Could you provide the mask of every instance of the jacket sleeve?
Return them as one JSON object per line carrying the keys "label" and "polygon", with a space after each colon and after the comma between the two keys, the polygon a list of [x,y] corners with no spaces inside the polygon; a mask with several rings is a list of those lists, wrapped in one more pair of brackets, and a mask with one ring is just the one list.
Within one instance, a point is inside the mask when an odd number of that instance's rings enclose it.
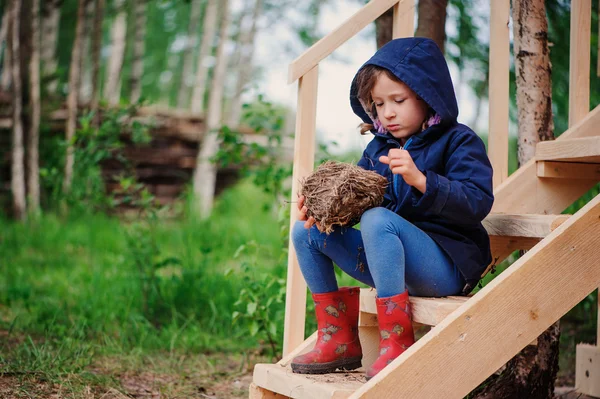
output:
{"label": "jacket sleeve", "polygon": [[367,151],[368,148],[363,151],[363,153],[361,158],[356,165],[366,170],[373,170],[374,166],[374,164],[368,152]]}
{"label": "jacket sleeve", "polygon": [[413,187],[413,206],[420,213],[430,212],[460,225],[471,224],[481,222],[491,210],[494,199],[493,195],[492,168],[486,153],[484,144],[476,134],[467,132],[456,137],[451,144],[445,165],[445,176],[426,170],[426,192],[423,194]]}

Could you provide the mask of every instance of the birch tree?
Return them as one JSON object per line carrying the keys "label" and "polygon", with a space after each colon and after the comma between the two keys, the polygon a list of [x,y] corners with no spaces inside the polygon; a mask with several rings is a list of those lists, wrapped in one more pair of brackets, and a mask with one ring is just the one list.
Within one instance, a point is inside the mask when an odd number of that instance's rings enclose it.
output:
{"label": "birch tree", "polygon": [[85,15],[84,28],[83,32],[82,45],[81,79],[79,87],[79,102],[88,103],[91,101],[92,89],[92,61],[89,55],[91,52],[93,29],[95,7],[96,5],[94,0],[86,0]]}
{"label": "birch tree", "polygon": [[9,47],[11,46],[9,31],[10,25],[10,20],[9,16],[11,12],[10,4],[5,7],[2,19],[2,25],[0,29],[0,44],[4,43],[5,49],[3,58],[2,75],[0,79],[0,89],[3,91],[7,91],[10,89],[12,62],[10,58],[10,51]]}
{"label": "birch tree", "polygon": [[193,57],[198,34],[198,27],[201,17],[201,10],[202,0],[192,0],[191,2],[190,17],[186,39],[186,44],[184,52],[182,72],[181,80],[178,94],[177,107],[180,108],[187,108],[188,104],[190,91],[193,81]]}
{"label": "birch tree", "polygon": [[246,85],[248,84],[251,78],[252,68],[252,61],[254,53],[255,42],[255,37],[257,29],[257,24],[262,10],[263,0],[255,0],[251,18],[250,26],[246,30],[242,30],[239,40],[240,50],[240,61],[233,67],[237,69],[233,72],[237,80],[235,90],[232,97],[228,118],[228,126],[235,126],[239,123],[242,109],[242,103],[241,98]]}
{"label": "birch tree", "polygon": [[[540,141],[553,140],[553,124],[551,78],[551,71],[548,41],[548,26],[544,0],[513,0],[514,47],[517,90],[518,136],[518,158],[520,166],[534,157],[536,144]],[[507,363],[500,375],[490,377],[473,398],[479,399],[525,397],[535,399],[550,398],[554,396],[554,384],[558,369],[558,356],[560,332],[558,321],[538,337],[537,344],[528,346]]]}
{"label": "birch tree", "polygon": [[203,36],[200,51],[197,62],[197,68],[195,81],[191,103],[191,111],[197,114],[202,113],[204,109],[204,94],[206,90],[208,67],[206,60],[208,56],[212,53],[213,44],[217,27],[217,22],[218,0],[208,0],[205,15],[203,27]]}
{"label": "birch tree", "polygon": [[85,0],[78,0],[78,8],[77,17],[75,38],[71,55],[71,60],[69,72],[69,91],[67,99],[67,108],[66,137],[67,147],[63,187],[63,192],[66,193],[70,192],[72,182],[74,161],[74,140],[77,121],[78,99],[78,89],[80,81],[81,52],[85,14]]}
{"label": "birch tree", "polygon": [[22,87],[20,63],[20,38],[21,0],[11,0],[10,5],[11,25],[10,58],[12,62],[11,68],[12,74],[13,124],[12,147],[11,180],[11,186],[13,202],[13,208],[14,214],[17,219],[25,219],[26,213],[24,156],[22,110],[22,102],[23,98]]}
{"label": "birch tree", "polygon": [[111,29],[111,46],[110,57],[108,62],[107,79],[104,94],[110,105],[118,105],[120,98],[120,81],[125,51],[127,24],[127,14],[125,4],[125,0],[114,0],[114,7],[116,11],[116,16]]}
{"label": "birch tree", "polygon": [[39,211],[40,201],[39,174],[39,132],[41,112],[40,93],[40,0],[32,0],[32,7],[31,30],[32,34],[31,55],[29,66],[30,92],[30,106],[31,110],[29,127],[27,159],[28,171],[27,185],[28,199],[28,206],[30,214],[35,214]]}
{"label": "birch tree", "polygon": [[96,4],[94,16],[94,22],[92,44],[92,84],[91,105],[91,109],[94,114],[94,125],[98,126],[99,122],[99,108],[100,92],[99,88],[100,82],[100,69],[101,55],[102,33],[103,33],[102,26],[105,4],[105,0],[96,0]]}
{"label": "birch tree", "polygon": [[133,52],[132,71],[130,80],[131,84],[131,88],[130,99],[131,103],[137,103],[141,97],[143,69],[144,69],[143,59],[145,51],[146,23],[147,19],[146,14],[146,0],[135,0],[134,5],[134,37]]}
{"label": "birch tree", "polygon": [[225,47],[228,37],[229,17],[228,0],[221,0],[221,4],[222,19],[216,57],[216,63],[212,81],[208,109],[208,115],[206,121],[206,132],[199,151],[193,181],[193,185],[197,203],[197,208],[201,217],[205,218],[209,216],[213,206],[217,171],[216,166],[211,160],[218,151],[218,130],[220,129],[222,120],[222,106],[223,90],[227,61],[227,56],[225,51]]}
{"label": "birch tree", "polygon": [[61,0],[44,0],[42,3],[42,18],[41,51],[40,55],[42,64],[42,74],[46,82],[45,88],[48,93],[55,93],[58,87],[58,81],[57,70],[58,62],[56,54],[58,39],[61,10],[60,9]]}

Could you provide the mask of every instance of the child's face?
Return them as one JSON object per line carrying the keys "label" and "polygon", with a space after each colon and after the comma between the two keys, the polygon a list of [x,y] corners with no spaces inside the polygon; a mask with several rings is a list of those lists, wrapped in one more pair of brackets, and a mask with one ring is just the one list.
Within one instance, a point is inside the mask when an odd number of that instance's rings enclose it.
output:
{"label": "child's face", "polygon": [[410,136],[421,131],[421,128],[429,108],[425,101],[418,98],[416,94],[406,85],[391,79],[384,73],[380,73],[371,92],[371,93],[378,117],[384,128],[386,128],[392,135],[403,143]]}

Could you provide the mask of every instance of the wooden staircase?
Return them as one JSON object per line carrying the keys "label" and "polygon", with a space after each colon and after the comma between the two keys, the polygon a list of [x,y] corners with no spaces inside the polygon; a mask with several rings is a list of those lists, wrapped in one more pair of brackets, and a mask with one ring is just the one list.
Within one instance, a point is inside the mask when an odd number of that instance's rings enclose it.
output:
{"label": "wooden staircase", "polygon": [[[300,344],[290,344],[295,338],[291,326],[298,323],[298,312],[304,319],[302,293],[307,291],[299,282],[292,249],[288,277],[288,298],[295,298],[286,304],[286,341],[283,358],[278,364],[256,364],[250,398],[437,398],[462,398],[492,374],[600,285],[600,267],[597,258],[600,253],[600,196],[596,197],[574,215],[560,215],[563,211],[600,181],[600,106],[587,112],[556,140],[538,144],[536,156],[496,187],[494,208],[483,224],[490,235],[494,264],[502,261],[516,250],[530,250],[490,283],[471,297],[421,298],[411,297],[415,323],[433,326],[431,330],[375,377],[367,382],[364,376],[364,369],[320,375],[293,374],[289,364],[294,357],[311,349],[315,342],[317,332]],[[373,290],[362,289],[361,293],[359,331],[363,352],[363,368],[368,367],[377,357],[379,336]],[[316,74],[316,70],[297,60],[290,69],[291,77],[300,77],[298,131],[304,131],[306,111],[312,119],[312,104],[304,96],[307,85],[304,77]],[[395,5],[395,18],[399,24],[401,11],[409,9],[412,1],[372,0],[365,8],[370,6],[370,17]],[[301,156],[298,146],[310,142],[296,135],[296,163]],[[305,174],[311,170],[307,165],[294,165]],[[586,75],[585,69],[573,68],[572,73]],[[354,34],[361,27],[353,16]],[[573,99],[572,104],[585,104],[586,99]],[[494,164],[494,171],[502,170],[507,166]],[[303,65],[302,74],[296,69]],[[307,89],[312,94],[316,87]],[[335,32],[343,31],[345,24]]]}
{"label": "wooden staircase", "polygon": [[[539,214],[509,214],[494,212],[483,222],[492,240],[494,257],[501,258],[517,249],[531,249],[528,253],[473,297],[411,298],[415,322],[435,327],[379,375],[367,383],[362,369],[319,376],[307,376],[292,373],[289,364],[292,358],[311,349],[316,339],[316,333],[276,365],[260,364],[255,367],[254,382],[258,387],[292,398],[347,398],[448,397],[448,389],[461,398],[501,366],[592,291],[600,285],[600,271],[596,259],[600,242],[600,198],[597,197],[575,215],[547,215],[543,213],[556,210],[546,206],[538,209]],[[580,139],[566,139],[572,135],[585,133],[600,120],[600,108],[591,113],[584,124],[567,132],[554,142],[541,143],[538,147],[543,155],[543,161],[535,160],[524,166],[524,172],[528,169],[539,170],[541,165],[560,159],[561,177],[533,177],[528,183],[532,203],[538,195],[555,195],[569,201],[576,199],[600,179],[578,178],[575,185],[568,169],[578,174],[579,169],[600,168],[600,163],[590,162],[600,159],[600,136],[589,137],[585,141],[599,144],[596,151],[590,151],[590,144],[569,152],[578,162],[564,162],[565,154],[547,155],[554,148]],[[361,307],[359,331],[364,350],[363,366],[368,367],[377,357],[378,332],[373,290],[363,289],[361,293]],[[517,172],[496,193],[501,198],[513,198],[509,195],[522,179]],[[424,382],[429,379],[437,383],[419,386],[409,383],[417,379]],[[414,391],[407,391],[406,387],[414,387]],[[566,188],[569,195],[561,195]],[[501,202],[494,209],[502,209]]]}

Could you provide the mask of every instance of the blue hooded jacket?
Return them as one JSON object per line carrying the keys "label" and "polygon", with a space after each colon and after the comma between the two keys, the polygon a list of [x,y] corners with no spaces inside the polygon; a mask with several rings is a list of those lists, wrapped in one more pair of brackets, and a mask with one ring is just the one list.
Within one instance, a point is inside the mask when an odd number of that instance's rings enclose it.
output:
{"label": "blue hooded jacket", "polygon": [[[401,175],[392,175],[388,165],[379,162],[379,156],[387,155],[391,148],[400,148],[401,144],[389,133],[378,133],[372,130],[375,136],[366,148],[358,165],[368,170],[374,170],[388,179],[389,183],[382,206],[393,211],[423,230],[447,253],[461,273],[470,287],[474,286],[491,260],[489,237],[481,222],[491,210],[493,202],[492,169],[482,140],[468,127],[457,122],[458,108],[448,67],[443,55],[434,41],[424,38],[405,38],[393,40],[385,45],[369,60],[362,66],[375,65],[387,69],[408,86],[441,116],[441,122],[426,129],[408,139],[404,147],[410,154],[417,168],[426,175],[426,190],[424,194],[404,182]],[[374,122],[357,97],[356,76],[351,85],[350,100],[353,111],[366,123]]]}

